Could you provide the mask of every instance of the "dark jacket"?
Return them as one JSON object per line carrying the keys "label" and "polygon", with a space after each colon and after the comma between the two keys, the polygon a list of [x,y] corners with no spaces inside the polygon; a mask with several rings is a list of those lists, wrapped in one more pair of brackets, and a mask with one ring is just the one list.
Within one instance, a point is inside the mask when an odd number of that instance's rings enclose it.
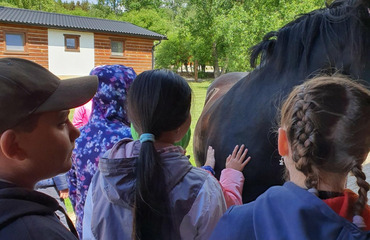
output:
{"label": "dark jacket", "polygon": [[[71,239],[75,240],[77,239],[75,235],[67,229],[63,225],[56,216],[54,212],[61,209],[56,201],[52,198],[42,193],[18,187],[12,184],[0,181],[0,239],[10,239],[14,240],[21,239]],[[68,226],[72,229],[75,230],[73,226]]]}
{"label": "dark jacket", "polygon": [[333,211],[326,203],[313,194],[289,181],[281,186],[272,187],[260,196],[253,202],[240,206],[233,206],[228,210],[218,223],[210,239],[213,240],[218,239],[237,240],[246,239],[251,240],[255,239],[266,240],[317,240],[370,240],[370,231],[363,231],[353,224]]}

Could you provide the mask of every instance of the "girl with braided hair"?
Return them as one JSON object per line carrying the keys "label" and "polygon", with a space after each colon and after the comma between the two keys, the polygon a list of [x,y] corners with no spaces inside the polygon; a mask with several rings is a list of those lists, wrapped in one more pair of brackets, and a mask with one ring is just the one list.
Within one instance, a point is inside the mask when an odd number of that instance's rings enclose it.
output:
{"label": "girl with braided hair", "polygon": [[[370,239],[370,209],[367,203],[367,194],[369,187],[362,166],[370,150],[370,91],[363,86],[340,75],[316,77],[294,88],[282,106],[278,142],[279,153],[283,158],[286,168],[288,181],[282,186],[272,187],[254,201],[246,205],[231,207],[220,220],[213,233],[211,239],[241,239],[246,237],[250,239]],[[350,172],[356,177],[359,188],[358,195],[345,188],[347,177]]]}

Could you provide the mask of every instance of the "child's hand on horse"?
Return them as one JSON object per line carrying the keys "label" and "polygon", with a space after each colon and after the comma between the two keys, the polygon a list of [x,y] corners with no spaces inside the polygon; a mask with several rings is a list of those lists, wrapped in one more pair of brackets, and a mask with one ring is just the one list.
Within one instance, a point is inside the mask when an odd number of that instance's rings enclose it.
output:
{"label": "child's hand on horse", "polygon": [[210,147],[209,145],[207,152],[206,162],[205,162],[204,166],[209,166],[213,169],[214,169],[215,163],[214,150],[211,145]]}
{"label": "child's hand on horse", "polygon": [[248,150],[248,149],[242,144],[239,150],[239,145],[236,145],[231,155],[228,156],[226,160],[226,168],[231,168],[239,171],[243,171],[244,167],[247,165],[251,158],[252,157],[248,157],[244,162],[244,160],[247,154]]}

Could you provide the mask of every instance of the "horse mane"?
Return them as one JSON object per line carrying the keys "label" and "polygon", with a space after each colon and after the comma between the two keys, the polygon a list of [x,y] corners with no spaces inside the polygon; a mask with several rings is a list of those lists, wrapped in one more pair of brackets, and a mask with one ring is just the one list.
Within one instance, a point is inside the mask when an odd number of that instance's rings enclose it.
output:
{"label": "horse mane", "polygon": [[[339,68],[343,74],[358,73],[364,64],[365,52],[369,49],[370,5],[370,1],[366,0],[337,0],[324,8],[315,10],[309,13],[301,15],[295,20],[283,26],[280,30],[267,33],[260,43],[251,48],[251,54],[250,63],[252,67],[256,67],[259,59],[261,61],[258,68],[271,72],[271,67],[280,71],[293,71],[301,68],[301,73],[310,74],[313,54],[322,54],[320,59],[327,58],[327,69]],[[348,55],[346,55],[348,64],[343,63],[344,59],[343,54],[343,48],[349,49]],[[321,43],[323,48],[321,51],[313,49]],[[340,29],[336,23],[340,23]]]}

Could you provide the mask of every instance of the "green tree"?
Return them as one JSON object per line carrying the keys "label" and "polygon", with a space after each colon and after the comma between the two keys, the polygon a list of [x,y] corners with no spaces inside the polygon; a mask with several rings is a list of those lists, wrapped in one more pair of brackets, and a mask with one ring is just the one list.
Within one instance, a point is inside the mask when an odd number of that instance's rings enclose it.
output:
{"label": "green tree", "polygon": [[105,0],[105,4],[108,6],[110,6],[113,12],[117,14],[120,13],[124,10],[123,7],[124,6],[122,2],[122,0]]}
{"label": "green tree", "polygon": [[187,20],[187,26],[196,42],[201,42],[206,45],[201,48],[207,52],[211,57],[211,63],[214,67],[216,77],[220,74],[229,71],[244,71],[250,69],[248,61],[249,57],[248,49],[260,41],[266,33],[273,30],[277,30],[288,22],[293,20],[296,15],[310,11],[323,6],[322,0],[313,0],[303,2],[299,0],[251,0],[237,1],[215,0],[190,0],[190,6],[193,10],[193,15],[190,14]]}
{"label": "green tree", "polygon": [[170,17],[165,10],[161,9],[156,10],[151,8],[147,9],[148,8],[142,8],[144,9],[137,10],[133,10],[126,12],[123,13],[122,16],[117,19],[118,20],[126,21],[134,24],[141,27],[146,28],[152,31],[165,35],[171,30],[172,26],[171,22]]}
{"label": "green tree", "polygon": [[157,47],[156,62],[156,68],[165,68],[172,69],[176,71],[184,64],[188,63],[191,57],[189,50],[190,46],[189,45],[190,42],[189,37],[178,31],[174,31],[176,32],[169,33],[167,37],[168,37],[168,41],[164,41]]}
{"label": "green tree", "polygon": [[20,8],[37,10],[48,11],[54,11],[55,9],[56,2],[53,0],[2,0],[4,1],[0,1],[1,5],[4,6],[6,5],[10,7],[16,7]]}
{"label": "green tree", "polygon": [[309,0],[305,1],[297,0],[98,0],[97,4],[90,3],[86,0],[80,0],[69,2],[65,0],[0,0],[0,5],[83,16],[95,17],[129,22],[152,31],[168,36],[168,41],[162,41],[160,45],[156,47],[155,55],[157,67],[163,67],[177,69],[181,66],[197,61],[204,71],[205,65],[213,65],[215,72],[215,77],[225,72],[232,71],[250,71],[249,58],[249,49],[262,40],[263,36],[270,31],[277,30],[285,24],[291,21],[299,14],[324,6],[324,0]]}
{"label": "green tree", "polygon": [[136,11],[145,8],[151,8],[158,9],[161,7],[162,3],[162,1],[160,0],[122,0],[123,2],[122,4],[127,11],[136,10]]}
{"label": "green tree", "polygon": [[[222,73],[222,67],[220,67],[220,60],[224,54],[223,53],[224,45],[223,36],[217,35],[216,33],[218,28],[216,19],[220,16],[224,15],[226,11],[227,13],[233,6],[233,1],[225,0],[190,0],[189,5],[191,9],[191,13],[187,22],[187,27],[188,27],[195,42],[198,48],[200,47],[203,53],[208,52],[208,60],[211,56],[211,64],[214,68],[214,74],[216,78]],[[197,49],[193,49],[194,56],[194,60],[198,60],[200,63],[205,60],[204,55],[202,59],[198,59]]]}

